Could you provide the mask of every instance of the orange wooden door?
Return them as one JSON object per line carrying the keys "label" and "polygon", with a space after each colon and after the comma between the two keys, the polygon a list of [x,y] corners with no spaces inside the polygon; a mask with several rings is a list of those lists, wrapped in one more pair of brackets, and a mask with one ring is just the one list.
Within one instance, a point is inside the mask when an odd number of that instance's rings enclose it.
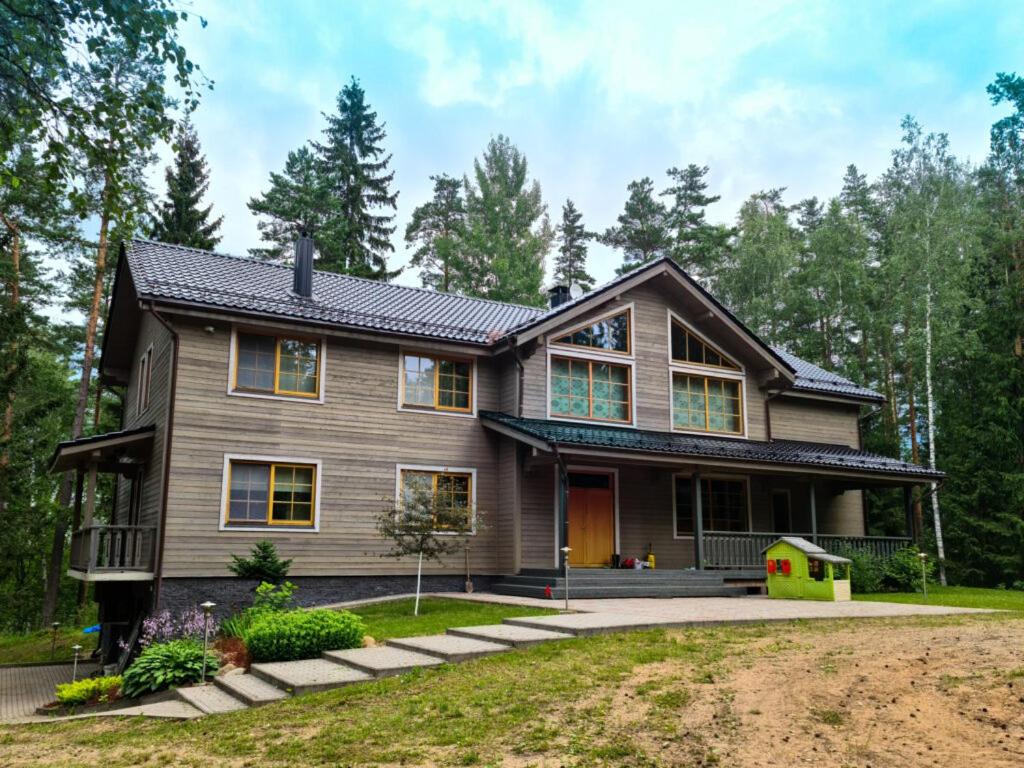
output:
{"label": "orange wooden door", "polygon": [[594,488],[570,487],[569,492],[568,518],[569,528],[570,565],[580,567],[606,566],[610,563],[614,545],[614,500],[612,488]]}

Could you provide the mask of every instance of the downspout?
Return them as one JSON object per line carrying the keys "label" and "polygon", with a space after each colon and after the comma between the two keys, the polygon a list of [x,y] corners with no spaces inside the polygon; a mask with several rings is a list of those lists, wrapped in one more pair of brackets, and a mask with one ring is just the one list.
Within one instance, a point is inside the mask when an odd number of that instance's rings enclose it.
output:
{"label": "downspout", "polygon": [[559,552],[558,565],[559,569],[564,569],[567,556],[561,549],[568,546],[568,518],[567,514],[568,508],[568,468],[555,443],[551,443],[551,449],[558,466],[559,485],[558,490],[559,540],[556,545]]}
{"label": "downspout", "polygon": [[514,416],[518,417],[522,416],[523,393],[525,378],[525,367],[519,351],[517,343],[517,337],[513,336],[509,339],[508,346],[512,353],[514,362],[517,370],[515,401],[515,411]]}
{"label": "downspout", "polygon": [[170,322],[163,317],[151,302],[146,309],[171,335],[172,347],[170,379],[168,397],[163,458],[163,472],[160,515],[158,526],[154,567],[153,609],[157,608],[162,578],[162,568],[167,512],[173,426],[174,406],[176,398],[176,383],[177,379],[179,346],[180,340],[179,335]]}

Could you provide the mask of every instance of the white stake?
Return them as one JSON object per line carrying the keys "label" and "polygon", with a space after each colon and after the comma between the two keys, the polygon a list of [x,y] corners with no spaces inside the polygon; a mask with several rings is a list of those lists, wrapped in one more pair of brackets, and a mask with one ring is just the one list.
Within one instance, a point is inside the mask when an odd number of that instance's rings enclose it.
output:
{"label": "white stake", "polygon": [[421,578],[423,553],[421,549],[419,553],[417,574],[416,591],[414,610],[414,616],[418,616],[418,609],[420,600]]}

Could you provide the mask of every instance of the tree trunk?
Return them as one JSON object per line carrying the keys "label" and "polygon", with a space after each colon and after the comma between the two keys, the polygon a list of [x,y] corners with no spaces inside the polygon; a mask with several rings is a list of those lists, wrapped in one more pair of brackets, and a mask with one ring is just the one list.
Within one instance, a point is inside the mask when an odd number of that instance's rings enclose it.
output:
{"label": "tree trunk", "polygon": [[[12,311],[16,311],[20,303],[20,274],[21,244],[20,227],[17,221],[12,220],[0,212],[0,218],[12,236],[11,258],[12,264],[10,284],[10,306]],[[4,408],[3,423],[0,429],[0,470],[5,469],[9,466],[10,458],[10,445],[13,434],[13,421],[14,393],[13,385]],[[17,343],[13,341],[11,346],[12,360],[12,367],[8,371],[9,382],[13,382],[16,364],[13,359],[17,351]]]}
{"label": "tree trunk", "polygon": [[[934,423],[935,419],[935,409],[932,378],[932,327],[931,323],[932,307],[932,284],[929,276],[926,289],[925,346],[925,368],[927,407],[928,411],[927,422],[928,438],[929,466],[932,470],[936,470],[936,455]],[[931,485],[931,498],[939,571],[940,585],[947,586],[944,557],[944,546],[940,511],[937,493],[937,483],[933,481]]]}
{"label": "tree trunk", "polygon": [[[914,392],[912,371],[909,361],[905,365],[905,376],[907,388],[909,433],[912,463],[920,464],[920,451],[917,430],[917,413]],[[915,492],[913,505],[914,533],[916,539],[920,539],[923,533],[923,513],[921,500],[915,485]]]}

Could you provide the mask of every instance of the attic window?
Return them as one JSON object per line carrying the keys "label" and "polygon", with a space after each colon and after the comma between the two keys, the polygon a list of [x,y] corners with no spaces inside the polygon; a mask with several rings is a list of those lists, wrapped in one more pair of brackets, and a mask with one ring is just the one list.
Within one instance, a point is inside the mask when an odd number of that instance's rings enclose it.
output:
{"label": "attic window", "polygon": [[579,327],[560,337],[555,338],[552,343],[625,354],[630,354],[630,322],[629,309],[622,312],[590,323]]}
{"label": "attic window", "polygon": [[671,333],[671,347],[672,361],[676,363],[684,363],[734,370],[740,370],[738,365],[678,322],[673,319]]}

